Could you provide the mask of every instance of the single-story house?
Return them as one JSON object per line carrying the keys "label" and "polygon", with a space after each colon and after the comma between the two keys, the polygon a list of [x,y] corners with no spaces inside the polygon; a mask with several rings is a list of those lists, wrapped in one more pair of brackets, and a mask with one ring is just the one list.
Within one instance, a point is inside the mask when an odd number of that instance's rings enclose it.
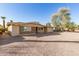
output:
{"label": "single-story house", "polygon": [[29,22],[25,23],[21,22],[9,22],[6,24],[11,26],[8,27],[8,29],[11,33],[12,36],[20,35],[21,34],[34,33],[38,33],[49,32],[53,32],[53,28],[52,27],[43,25],[36,22]]}

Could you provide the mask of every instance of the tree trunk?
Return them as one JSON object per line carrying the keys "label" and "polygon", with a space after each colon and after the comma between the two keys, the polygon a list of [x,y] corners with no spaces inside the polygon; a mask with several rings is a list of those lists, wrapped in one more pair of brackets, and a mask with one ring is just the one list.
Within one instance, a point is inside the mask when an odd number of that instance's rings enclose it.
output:
{"label": "tree trunk", "polygon": [[5,20],[3,20],[3,32],[5,32]]}

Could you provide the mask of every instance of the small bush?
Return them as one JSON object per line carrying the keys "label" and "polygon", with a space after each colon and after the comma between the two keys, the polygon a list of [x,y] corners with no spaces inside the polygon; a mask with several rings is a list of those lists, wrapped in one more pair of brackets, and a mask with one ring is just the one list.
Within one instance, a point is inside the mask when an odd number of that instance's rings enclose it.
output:
{"label": "small bush", "polygon": [[0,29],[0,35],[2,35],[2,32],[3,34],[1,27]]}
{"label": "small bush", "polygon": [[10,36],[11,36],[11,32],[9,31],[5,31],[5,33],[9,35]]}

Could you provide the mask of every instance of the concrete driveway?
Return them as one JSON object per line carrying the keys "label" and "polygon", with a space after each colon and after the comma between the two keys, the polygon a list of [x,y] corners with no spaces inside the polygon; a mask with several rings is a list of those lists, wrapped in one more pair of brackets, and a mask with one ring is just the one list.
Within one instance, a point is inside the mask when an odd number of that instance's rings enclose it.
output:
{"label": "concrete driveway", "polygon": [[57,32],[53,33],[43,33],[31,35],[23,35],[9,38],[5,39],[0,39],[0,55],[7,55],[5,56],[10,55],[12,56],[13,54],[15,56],[20,55],[24,56],[22,55],[29,56],[43,56],[41,55],[46,56],[65,56],[63,55],[67,56],[78,55],[79,57],[79,33],[77,32]]}

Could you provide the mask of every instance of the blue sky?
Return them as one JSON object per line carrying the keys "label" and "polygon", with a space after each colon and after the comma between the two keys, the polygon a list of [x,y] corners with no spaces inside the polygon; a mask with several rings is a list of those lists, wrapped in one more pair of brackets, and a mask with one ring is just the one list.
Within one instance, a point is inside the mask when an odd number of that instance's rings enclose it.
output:
{"label": "blue sky", "polygon": [[[65,7],[70,9],[71,16],[71,20],[78,24],[79,24],[79,4],[74,3],[76,4],[72,3],[73,4],[65,3],[38,3],[40,4],[36,3],[35,4],[33,3],[24,3],[26,4],[22,3],[12,4],[11,3],[7,4],[9,3],[1,4],[0,2],[0,16],[5,16],[6,17],[6,21],[7,23],[10,19],[11,20],[19,22],[28,22],[37,21],[43,24],[50,22],[51,22],[51,15],[57,12],[59,8]],[[2,23],[1,17],[0,19],[0,23]]]}

